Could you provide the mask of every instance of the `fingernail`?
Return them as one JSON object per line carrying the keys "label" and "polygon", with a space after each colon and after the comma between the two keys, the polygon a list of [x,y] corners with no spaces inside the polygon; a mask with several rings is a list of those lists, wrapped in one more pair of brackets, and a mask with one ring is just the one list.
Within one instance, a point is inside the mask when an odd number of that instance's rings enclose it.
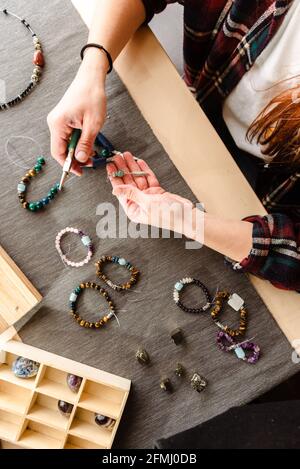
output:
{"label": "fingernail", "polygon": [[77,162],[78,161],[82,163],[86,162],[88,158],[88,155],[83,151],[79,151],[76,155]]}

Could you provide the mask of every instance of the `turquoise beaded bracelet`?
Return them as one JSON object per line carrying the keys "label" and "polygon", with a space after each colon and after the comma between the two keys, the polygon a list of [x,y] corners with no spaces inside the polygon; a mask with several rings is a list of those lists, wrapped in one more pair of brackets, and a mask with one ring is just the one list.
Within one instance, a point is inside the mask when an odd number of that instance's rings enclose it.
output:
{"label": "turquoise beaded bracelet", "polygon": [[40,156],[37,161],[34,167],[28,171],[18,184],[17,188],[19,200],[23,207],[24,208],[34,212],[38,211],[42,209],[48,205],[51,200],[53,200],[58,193],[59,184],[57,183],[52,187],[50,189],[46,197],[34,202],[28,202],[26,199],[26,195],[27,187],[33,177],[34,177],[41,172],[43,167],[46,163],[44,157]]}

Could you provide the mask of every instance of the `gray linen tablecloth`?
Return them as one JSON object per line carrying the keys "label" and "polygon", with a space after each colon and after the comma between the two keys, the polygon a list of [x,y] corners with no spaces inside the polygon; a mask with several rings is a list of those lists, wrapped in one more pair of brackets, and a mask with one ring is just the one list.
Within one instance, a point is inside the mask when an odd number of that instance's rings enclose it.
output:
{"label": "gray linen tablecloth", "polygon": [[[96,213],[97,205],[104,202],[116,203],[103,170],[93,171],[68,183],[63,194],[43,213],[33,214],[22,209],[18,203],[16,185],[28,167],[32,167],[40,151],[48,158],[44,174],[39,176],[30,190],[30,196],[35,199],[47,194],[48,189],[61,176],[61,169],[50,156],[46,116],[58,101],[72,80],[80,63],[79,52],[87,37],[87,30],[69,1],[41,2],[37,0],[25,2],[15,0],[0,3],[28,20],[40,38],[44,48],[46,65],[42,81],[32,94],[16,107],[0,114],[1,184],[1,216],[0,243],[45,297],[36,315],[23,328],[20,334],[24,342],[133,380],[132,389],[114,447],[125,448],[131,447],[142,448],[151,447],[156,439],[183,430],[217,415],[232,406],[248,402],[297,371],[297,366],[292,363],[290,346],[245,276],[232,272],[224,264],[223,257],[207,249],[185,250],[185,239],[99,239],[95,232],[100,218]],[[142,271],[141,279],[135,289],[124,295],[111,294],[119,310],[120,328],[114,320],[105,329],[98,331],[80,329],[68,314],[68,297],[73,287],[83,280],[95,280],[93,262],[79,270],[66,268],[57,255],[54,245],[56,233],[66,226],[75,226],[87,231],[94,240],[96,248],[95,260],[102,254],[120,255],[128,259]],[[249,314],[248,338],[254,336],[262,349],[262,357],[257,365],[251,366],[237,360],[234,355],[221,352],[215,345],[216,329],[208,315],[194,316],[186,314],[175,306],[172,298],[173,284],[184,275],[201,279],[213,293],[218,286],[235,291],[245,298]],[[104,131],[120,150],[130,150],[150,163],[164,187],[194,201],[195,198],[158,142],[117,76],[113,74],[108,78],[109,116]],[[0,78],[5,81],[8,94],[17,94],[31,75],[32,46],[30,37],[23,26],[0,14]],[[201,373],[210,381],[207,390],[200,395],[191,390],[188,379],[194,370]],[[81,305],[87,316],[99,306],[99,298],[93,292],[84,295]],[[151,367],[142,367],[134,359],[136,348],[146,347],[151,357]],[[186,344],[175,347],[168,334],[177,326],[184,330]],[[170,376],[176,391],[169,396],[159,389],[160,376]],[[178,361],[186,366],[187,376],[179,381],[173,371]],[[78,258],[86,254],[73,237],[70,250],[78,250]],[[194,290],[184,297],[191,304],[200,292]],[[119,269],[111,275],[118,281],[121,275]],[[30,141],[16,136],[32,137],[36,143]],[[229,314],[233,322],[236,318],[233,312]]]}

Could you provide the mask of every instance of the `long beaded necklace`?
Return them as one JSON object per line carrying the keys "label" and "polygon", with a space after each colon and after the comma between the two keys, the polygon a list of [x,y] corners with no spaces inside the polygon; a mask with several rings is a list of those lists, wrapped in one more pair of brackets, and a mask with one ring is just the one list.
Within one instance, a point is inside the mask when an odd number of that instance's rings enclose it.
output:
{"label": "long beaded necklace", "polygon": [[33,89],[36,86],[40,79],[44,65],[44,57],[41,44],[37,36],[29,24],[26,20],[21,18],[15,14],[11,12],[6,9],[2,10],[2,11],[6,16],[10,15],[18,20],[28,29],[31,34],[33,41],[34,49],[33,62],[34,66],[30,81],[26,88],[18,95],[6,102],[0,104],[0,111],[6,110],[14,106],[22,101]]}

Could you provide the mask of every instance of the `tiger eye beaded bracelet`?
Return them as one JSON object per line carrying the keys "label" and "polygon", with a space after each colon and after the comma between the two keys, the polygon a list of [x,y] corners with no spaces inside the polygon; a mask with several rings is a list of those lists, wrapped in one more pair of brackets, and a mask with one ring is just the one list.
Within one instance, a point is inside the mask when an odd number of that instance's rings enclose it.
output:
{"label": "tiger eye beaded bracelet", "polygon": [[[231,295],[228,291],[220,291],[216,293],[215,301],[215,305],[211,312],[211,316],[214,321],[219,328],[230,336],[233,337],[243,336],[245,334],[247,325],[247,312],[244,306],[244,301],[240,296],[235,293]],[[240,320],[238,329],[233,329],[226,325],[224,325],[218,320],[220,312],[222,309],[225,300],[229,300],[226,302],[236,311],[240,313]]]}
{"label": "tiger eye beaded bracelet", "polygon": [[[182,279],[174,285],[173,298],[177,306],[186,312],[195,314],[203,312],[210,308],[211,304],[211,297],[209,292],[207,288],[203,283],[196,279],[188,277]],[[187,307],[181,302],[180,297],[180,292],[188,285],[195,285],[199,287],[203,292],[205,296],[206,301],[205,305],[199,308],[191,308]]]}
{"label": "tiger eye beaded bracelet", "polygon": [[[99,285],[95,283],[91,282],[85,282],[87,283],[82,283],[74,289],[69,298],[70,314],[74,319],[81,327],[93,329],[97,329],[104,326],[111,318],[115,316],[115,309],[114,305],[105,289],[104,289]],[[76,311],[76,306],[79,295],[86,289],[92,289],[99,292],[102,297],[108,302],[109,312],[97,321],[93,322],[87,321],[80,316]]]}
{"label": "tiger eye beaded bracelet", "polygon": [[[95,263],[96,269],[96,275],[110,287],[117,291],[122,291],[129,290],[132,286],[136,284],[140,273],[139,270],[132,266],[132,264],[124,258],[116,256],[102,256],[99,261]],[[102,271],[104,264],[108,262],[113,263],[124,267],[131,273],[131,277],[126,283],[118,285],[113,283]]]}
{"label": "tiger eye beaded bracelet", "polygon": [[26,199],[26,195],[27,187],[30,182],[37,174],[41,172],[44,165],[45,165],[45,161],[44,157],[40,156],[37,161],[34,167],[28,171],[18,184],[17,187],[19,200],[24,209],[27,209],[33,212],[39,211],[48,205],[50,201],[52,201],[58,193],[59,184],[57,183],[52,187],[50,189],[47,196],[35,202],[28,202]]}

